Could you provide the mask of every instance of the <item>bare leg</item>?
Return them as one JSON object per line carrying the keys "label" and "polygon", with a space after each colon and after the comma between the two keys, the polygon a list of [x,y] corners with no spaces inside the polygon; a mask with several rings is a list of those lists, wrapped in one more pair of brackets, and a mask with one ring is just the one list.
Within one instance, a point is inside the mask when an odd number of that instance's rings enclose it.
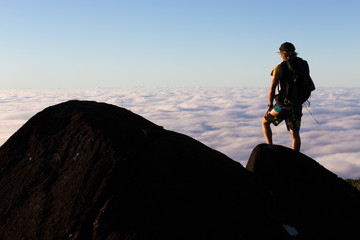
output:
{"label": "bare leg", "polygon": [[270,125],[270,121],[269,123],[264,117],[262,120],[262,127],[265,139],[268,144],[273,144],[272,137],[272,133]]}
{"label": "bare leg", "polygon": [[300,151],[301,143],[300,134],[299,132],[295,132],[291,130],[290,130],[292,138],[292,149],[297,150],[295,151]]}

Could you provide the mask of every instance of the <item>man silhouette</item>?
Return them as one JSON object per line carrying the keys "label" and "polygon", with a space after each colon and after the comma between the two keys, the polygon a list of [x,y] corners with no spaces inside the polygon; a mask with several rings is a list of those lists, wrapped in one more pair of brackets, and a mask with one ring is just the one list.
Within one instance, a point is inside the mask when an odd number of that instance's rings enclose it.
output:
{"label": "man silhouette", "polygon": [[[268,144],[273,144],[272,133],[270,125],[272,122],[276,127],[281,121],[285,120],[288,131],[290,131],[292,139],[292,148],[297,151],[300,151],[301,143],[299,129],[300,131],[302,112],[302,103],[294,103],[285,98],[285,87],[287,81],[294,81],[294,75],[289,66],[295,66],[304,62],[308,72],[309,70],[307,62],[297,57],[297,53],[295,51],[295,47],[292,43],[286,42],[280,46],[279,50],[280,50],[279,54],[282,58],[283,62],[275,67],[271,73],[272,79],[268,97],[268,107],[262,121],[262,127],[265,139]],[[279,95],[275,95],[276,89],[275,88],[280,85]],[[273,105],[274,100],[276,100],[276,104]]]}

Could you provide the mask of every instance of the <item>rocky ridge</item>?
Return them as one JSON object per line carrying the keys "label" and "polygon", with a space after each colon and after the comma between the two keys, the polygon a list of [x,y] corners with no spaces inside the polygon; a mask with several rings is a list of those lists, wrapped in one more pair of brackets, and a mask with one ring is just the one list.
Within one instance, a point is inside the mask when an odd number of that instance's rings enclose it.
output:
{"label": "rocky ridge", "polygon": [[360,192],[309,157],[281,146],[260,145],[255,148],[246,167],[222,154],[185,135],[167,130],[123,108],[108,104],[86,101],[69,101],[45,109],[34,116],[9,139],[0,149],[0,240],[27,239],[190,239],[326,239],[330,236],[345,239],[350,236],[359,235],[355,230],[360,221],[352,218],[360,214],[359,204]]}

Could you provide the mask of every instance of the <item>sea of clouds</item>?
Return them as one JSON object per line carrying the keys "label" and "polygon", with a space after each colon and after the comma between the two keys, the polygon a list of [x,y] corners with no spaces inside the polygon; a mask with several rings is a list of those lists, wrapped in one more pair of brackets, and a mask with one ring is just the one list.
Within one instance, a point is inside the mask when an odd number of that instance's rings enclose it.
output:
{"label": "sea of clouds", "polygon": [[[33,115],[49,106],[72,99],[87,100],[110,103],[130,110],[167,129],[188,135],[221,152],[245,166],[253,148],[264,141],[261,125],[261,120],[267,107],[267,99],[268,89],[262,88],[124,88],[116,89],[0,89],[0,146]],[[360,88],[353,89],[319,88],[312,94],[310,111],[313,115],[304,107],[301,131],[302,145],[301,152],[311,157],[325,167],[343,178],[360,178]],[[274,142],[291,148],[291,136],[283,123],[276,127],[272,126]],[[314,120],[313,116],[317,119],[318,123]]]}

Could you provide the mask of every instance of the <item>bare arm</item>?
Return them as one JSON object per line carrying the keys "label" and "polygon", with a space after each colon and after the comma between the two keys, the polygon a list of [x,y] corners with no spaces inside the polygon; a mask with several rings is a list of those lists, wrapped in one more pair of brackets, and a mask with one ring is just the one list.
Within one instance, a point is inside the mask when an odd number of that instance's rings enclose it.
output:
{"label": "bare arm", "polygon": [[268,106],[271,107],[273,106],[273,103],[275,96],[276,87],[278,83],[278,81],[275,77],[274,75],[271,82],[271,84],[268,96],[268,102],[269,100]]}

